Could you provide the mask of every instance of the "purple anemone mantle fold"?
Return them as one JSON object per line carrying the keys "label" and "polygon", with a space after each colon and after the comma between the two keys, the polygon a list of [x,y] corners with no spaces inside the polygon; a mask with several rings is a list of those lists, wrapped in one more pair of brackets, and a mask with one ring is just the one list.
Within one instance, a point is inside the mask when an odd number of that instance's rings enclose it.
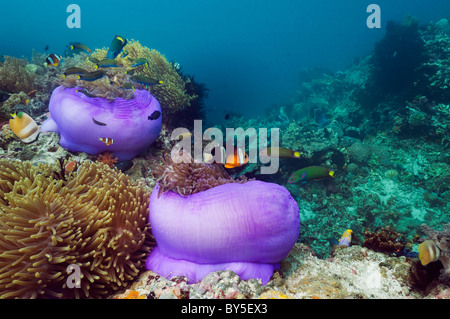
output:
{"label": "purple anemone mantle fold", "polygon": [[41,132],[51,131],[59,133],[61,146],[71,151],[88,153],[94,155],[110,150],[120,160],[129,160],[148,148],[156,139],[160,132],[162,123],[161,108],[159,103],[147,90],[136,90],[134,98],[129,100],[118,98],[111,102],[103,98],[87,96],[80,88],[66,88],[59,86],[53,92],[49,103],[50,117],[42,124]]}
{"label": "purple anemone mantle fold", "polygon": [[222,270],[232,270],[243,279],[259,278],[265,285],[270,279],[274,270],[278,268],[280,263],[289,253],[298,238],[300,229],[300,221],[298,205],[287,189],[280,185],[258,181],[250,181],[242,184],[229,183],[184,197],[171,191],[158,197],[159,183],[154,189],[150,198],[149,210],[150,222],[157,244],[146,261],[146,267],[164,277],[185,276],[189,282],[198,282],[211,272]]}

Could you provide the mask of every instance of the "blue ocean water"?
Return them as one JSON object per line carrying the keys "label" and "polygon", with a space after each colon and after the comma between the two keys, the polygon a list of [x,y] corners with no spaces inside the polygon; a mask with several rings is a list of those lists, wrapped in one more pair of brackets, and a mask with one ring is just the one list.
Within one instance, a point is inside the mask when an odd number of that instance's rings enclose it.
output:
{"label": "blue ocean water", "polygon": [[[239,0],[221,1],[199,0],[183,1],[179,0],[157,1],[98,1],[76,0],[50,2],[25,0],[20,2],[10,1],[2,3],[2,17],[0,21],[0,33],[4,41],[0,41],[0,54],[30,57],[32,48],[42,52],[45,46],[49,45],[49,52],[62,54],[68,42],[80,41],[92,48],[107,47],[115,34],[120,34],[127,38],[139,40],[143,45],[159,50],[170,60],[174,60],[182,65],[184,71],[209,88],[209,98],[205,101],[208,121],[212,123],[221,120],[226,112],[238,112],[250,117],[262,114],[264,109],[288,99],[299,86],[299,73],[303,68],[320,67],[335,72],[349,66],[355,57],[363,57],[372,51],[375,43],[382,38],[385,32],[384,28],[388,20],[402,21],[406,13],[416,16],[423,23],[439,20],[444,12],[450,12],[450,2],[442,0],[426,1],[416,0],[348,0],[342,1],[324,0],[320,1],[296,0]],[[366,7],[373,2],[381,7],[382,28],[370,30],[366,25],[367,16]],[[73,2],[81,7],[81,29],[71,29],[66,26],[67,8]]]}

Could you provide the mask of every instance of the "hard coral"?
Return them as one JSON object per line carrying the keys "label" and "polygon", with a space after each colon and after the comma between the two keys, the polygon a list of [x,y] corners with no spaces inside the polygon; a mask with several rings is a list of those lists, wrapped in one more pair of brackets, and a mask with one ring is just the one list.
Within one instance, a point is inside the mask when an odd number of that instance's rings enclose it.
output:
{"label": "hard coral", "polygon": [[417,21],[411,19],[401,24],[389,20],[386,27],[386,36],[376,44],[371,60],[372,65],[371,80],[372,89],[376,92],[378,100],[384,96],[396,92],[405,98],[409,97],[417,91],[415,82],[422,80],[422,75],[418,70],[420,65],[425,61],[425,49],[424,42],[419,34]]}
{"label": "hard coral", "polygon": [[[69,297],[84,298],[98,298],[125,286],[136,277],[151,246],[147,217],[148,195],[132,183],[127,176],[102,164],[86,162],[80,164],[76,172],[65,175],[61,172],[61,168],[46,164],[35,165],[30,162],[13,162],[0,159],[0,298],[65,298]],[[76,265],[80,267],[81,279],[81,288],[70,289],[66,283],[68,265]]]}

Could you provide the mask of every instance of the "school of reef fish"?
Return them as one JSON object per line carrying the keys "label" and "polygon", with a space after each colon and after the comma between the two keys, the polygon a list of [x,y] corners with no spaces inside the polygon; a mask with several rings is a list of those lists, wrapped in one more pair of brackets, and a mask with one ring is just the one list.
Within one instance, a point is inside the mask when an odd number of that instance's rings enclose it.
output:
{"label": "school of reef fish", "polygon": [[[225,110],[223,121],[213,126],[225,132],[225,128],[279,128],[280,144],[261,149],[260,158],[278,157],[280,166],[276,174],[260,174],[261,163],[249,161],[250,148],[259,149],[258,139],[243,147],[217,147],[203,154],[203,162],[194,162],[191,154],[181,152],[171,157],[171,150],[179,140],[191,140],[194,119],[205,119],[205,104],[208,88],[183,71],[179,64],[134,40],[116,34],[107,48],[91,49],[81,42],[69,42],[65,52],[33,52],[31,61],[0,55],[0,298],[65,298],[172,299],[225,298],[287,299],[310,298],[450,298],[450,24],[446,19],[422,25],[413,17],[407,17],[402,23],[389,21],[385,34],[368,57],[356,59],[348,69],[332,73],[313,68],[300,71],[301,85],[290,99],[266,109],[253,119]],[[68,270],[76,264],[80,278],[71,283]],[[173,139],[172,132],[180,126],[190,130]]]}

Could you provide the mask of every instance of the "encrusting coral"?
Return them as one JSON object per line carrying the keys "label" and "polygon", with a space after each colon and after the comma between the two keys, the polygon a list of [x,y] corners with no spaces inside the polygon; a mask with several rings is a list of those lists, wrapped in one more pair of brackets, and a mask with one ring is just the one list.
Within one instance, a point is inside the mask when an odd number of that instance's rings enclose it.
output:
{"label": "encrusting coral", "polygon": [[[36,165],[28,161],[18,162],[0,160],[0,298],[99,298],[106,295],[110,292],[124,287],[137,276],[146,256],[153,244],[147,217],[149,197],[142,189],[134,185],[126,175],[101,163],[84,162],[79,164],[76,171],[68,174],[64,173],[64,162],[60,160],[60,167],[40,163]],[[71,288],[67,286],[69,265],[79,265],[81,288]]]}

